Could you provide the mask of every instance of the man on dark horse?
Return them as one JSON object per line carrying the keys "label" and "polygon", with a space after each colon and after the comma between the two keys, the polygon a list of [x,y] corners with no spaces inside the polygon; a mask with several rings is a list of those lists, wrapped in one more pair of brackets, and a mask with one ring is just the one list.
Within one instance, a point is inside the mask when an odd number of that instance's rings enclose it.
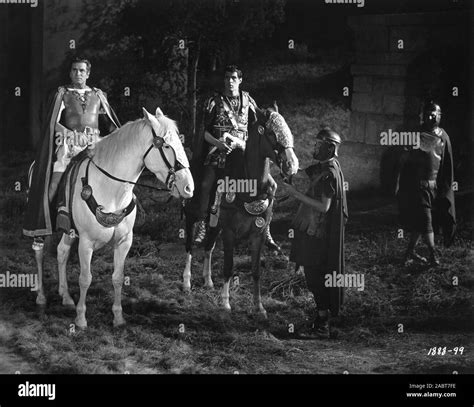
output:
{"label": "man on dark horse", "polygon": [[[239,89],[242,82],[242,71],[235,65],[230,65],[225,68],[224,81],[224,91],[215,93],[205,104],[204,113],[203,141],[201,137],[195,145],[193,156],[193,167],[199,167],[202,171],[201,176],[200,191],[199,212],[198,216],[200,220],[197,233],[196,242],[204,241],[206,230],[206,222],[209,218],[210,211],[214,216],[217,209],[219,197],[216,193],[216,186],[217,180],[224,177],[227,155],[236,149],[245,150],[248,134],[247,129],[249,121],[255,122],[257,105],[249,93]],[[280,247],[274,242],[268,226],[266,230],[267,240],[267,245],[270,249],[281,252]],[[274,195],[277,185],[270,175],[270,189]],[[196,176],[196,170],[193,175]]]}
{"label": "man on dark horse", "polygon": [[[70,77],[71,81],[69,85],[59,87],[53,98],[48,102],[48,114],[44,124],[43,137],[40,148],[37,154],[30,180],[30,187],[26,212],[23,227],[23,234],[34,238],[33,250],[42,250],[44,237],[52,234],[55,220],[50,211],[61,197],[56,197],[61,178],[71,160],[84,150],[94,147],[94,143],[102,136],[106,135],[121,125],[109,104],[105,93],[97,88],[87,86],[86,82],[90,75],[91,65],[87,59],[75,58],[71,64]],[[68,216],[58,216],[56,227],[67,232]],[[64,220],[67,225],[60,225]]]}

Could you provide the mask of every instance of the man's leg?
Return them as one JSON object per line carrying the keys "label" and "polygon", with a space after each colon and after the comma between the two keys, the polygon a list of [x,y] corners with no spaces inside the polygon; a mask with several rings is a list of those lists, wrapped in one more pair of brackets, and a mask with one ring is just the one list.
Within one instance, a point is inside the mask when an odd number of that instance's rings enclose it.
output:
{"label": "man's leg", "polygon": [[430,254],[430,258],[429,262],[431,266],[436,266],[440,265],[439,259],[437,257],[435,249],[434,234],[433,230],[423,235],[423,238],[428,247]]}
{"label": "man's leg", "polygon": [[318,337],[324,339],[329,339],[330,335],[329,319],[330,293],[330,288],[325,287],[325,274],[322,270],[326,269],[321,265],[316,265],[314,266],[304,266],[304,271],[308,290],[312,291],[317,310],[317,315],[311,327],[312,333]]}
{"label": "man's leg", "polygon": [[215,167],[209,165],[204,167],[201,185],[199,207],[199,217],[200,221],[198,225],[197,235],[195,241],[199,243],[204,241],[206,233],[206,220],[208,216],[209,212],[209,208],[210,196],[212,192],[213,187],[216,181],[216,171]]}
{"label": "man's leg", "polygon": [[53,172],[49,186],[48,195],[50,204],[52,202],[56,194],[63,172]]}
{"label": "man's leg", "polygon": [[50,204],[55,196],[61,179],[71,159],[68,156],[68,147],[64,144],[58,147],[58,149],[56,153],[57,161],[54,162],[53,168],[53,172],[50,180],[48,194]]}
{"label": "man's leg", "polygon": [[[271,218],[270,221],[265,231],[266,237],[266,241],[265,241],[267,248],[268,248],[281,254],[283,253],[281,248],[274,240],[270,232],[270,230]],[[269,173],[268,177],[268,181],[269,183],[268,192],[273,199],[275,195],[277,188],[277,183]]]}
{"label": "man's leg", "polygon": [[415,252],[415,248],[419,241],[421,236],[421,233],[414,231],[413,230],[410,234],[410,238],[407,249],[405,257],[405,264],[408,265],[412,263],[413,261],[417,261],[424,264],[427,263],[427,259],[424,257],[419,255]]}

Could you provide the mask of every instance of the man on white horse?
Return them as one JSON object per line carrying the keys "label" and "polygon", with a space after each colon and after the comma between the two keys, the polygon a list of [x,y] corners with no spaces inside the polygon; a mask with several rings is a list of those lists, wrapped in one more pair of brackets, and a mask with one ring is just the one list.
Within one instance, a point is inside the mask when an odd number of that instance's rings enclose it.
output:
{"label": "man on white horse", "polygon": [[71,84],[59,87],[53,99],[49,105],[48,115],[44,127],[44,136],[40,149],[37,154],[31,179],[26,213],[23,228],[23,235],[34,237],[33,250],[41,250],[43,246],[43,237],[52,234],[55,219],[51,215],[50,211],[53,205],[60,180],[72,158],[87,148],[92,148],[100,136],[104,136],[121,125],[109,104],[105,93],[97,88],[87,86],[86,82],[90,75],[91,65],[87,59],[77,58],[72,62],[70,73]]}

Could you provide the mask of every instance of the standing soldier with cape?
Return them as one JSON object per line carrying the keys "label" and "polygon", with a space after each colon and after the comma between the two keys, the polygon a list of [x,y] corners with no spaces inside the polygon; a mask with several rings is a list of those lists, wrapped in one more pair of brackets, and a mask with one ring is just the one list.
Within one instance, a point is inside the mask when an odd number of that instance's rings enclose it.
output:
{"label": "standing soldier with cape", "polygon": [[326,276],[335,273],[339,275],[344,275],[344,230],[348,215],[346,197],[344,189],[344,177],[339,163],[337,159],[341,138],[337,133],[325,127],[316,137],[316,144],[313,156],[318,162],[305,170],[310,179],[310,185],[306,195],[298,191],[291,185],[283,184],[287,192],[301,202],[292,224],[295,234],[292,244],[290,260],[303,267],[308,288],[313,294],[318,311],[317,316],[311,328],[311,334],[319,338],[330,338],[329,317],[338,315],[341,306],[343,302],[343,287],[327,287],[326,282]]}
{"label": "standing soldier with cape", "polygon": [[434,230],[438,227],[442,227],[444,238],[444,245],[448,246],[452,244],[454,238],[456,223],[454,193],[452,187],[454,178],[453,171],[453,157],[450,139],[447,133],[439,126],[441,118],[441,107],[432,101],[428,101],[424,106],[422,114],[422,124],[419,132],[420,138],[419,148],[411,147],[401,160],[397,194],[401,225],[411,233],[405,260],[406,265],[416,262],[427,264],[428,260],[415,252],[415,248],[422,235],[429,249],[429,265],[435,266],[440,265],[436,254],[434,239]]}

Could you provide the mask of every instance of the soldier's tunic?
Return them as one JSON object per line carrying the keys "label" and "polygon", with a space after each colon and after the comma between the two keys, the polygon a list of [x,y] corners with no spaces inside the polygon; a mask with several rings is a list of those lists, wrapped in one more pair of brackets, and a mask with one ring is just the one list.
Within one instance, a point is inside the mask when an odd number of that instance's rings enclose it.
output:
{"label": "soldier's tunic", "polygon": [[319,309],[324,310],[330,309],[333,315],[337,315],[343,300],[343,288],[331,288],[325,287],[325,275],[335,272],[339,274],[344,274],[344,227],[348,216],[346,198],[344,188],[344,178],[338,161],[334,159],[327,163],[313,165],[306,170],[310,180],[310,185],[306,194],[310,198],[320,200],[323,196],[332,200],[328,212],[323,213],[301,202],[292,224],[295,233],[291,249],[290,260],[304,267],[305,276],[308,289],[313,293]]}
{"label": "soldier's tunic", "polygon": [[[246,91],[241,91],[238,97],[228,97],[218,92],[205,103],[204,122],[204,130],[208,132],[215,138],[224,141],[223,135],[226,132],[246,142],[248,137],[248,124],[250,119],[253,123],[257,120],[256,115],[256,104]],[[218,177],[224,177],[224,173],[226,166],[226,161],[231,159],[237,154],[242,154],[242,152],[236,149],[229,154],[220,151],[214,146],[204,140],[203,143],[206,149],[207,154],[203,163],[204,167],[201,184],[199,208],[199,218],[205,219],[209,212],[209,203],[214,201],[214,197],[216,192],[216,181]]]}
{"label": "soldier's tunic", "polygon": [[83,90],[67,88],[63,96],[60,114],[58,116],[58,122],[73,132],[64,131],[62,135],[62,143],[59,144],[56,150],[56,160],[53,168],[53,172],[64,172],[72,157],[76,156],[80,152],[99,140],[100,134],[99,127],[99,114],[105,114],[105,110],[101,105],[101,101],[95,89],[85,89]]}
{"label": "soldier's tunic", "polygon": [[50,101],[47,115],[44,121],[43,137],[40,148],[37,153],[31,179],[27,205],[23,227],[23,234],[33,237],[44,236],[52,234],[53,227],[48,192],[49,185],[53,172],[63,173],[71,159],[96,141],[100,135],[99,126],[104,136],[114,129],[121,126],[114,112],[108,103],[106,96],[100,89],[93,88],[82,91],[61,86]]}
{"label": "soldier's tunic", "polygon": [[449,137],[444,130],[438,127],[431,132],[420,130],[420,148],[411,148],[401,173],[398,197],[401,220],[404,227],[409,230],[424,234],[433,232],[433,212],[438,212],[438,219],[443,226],[448,241],[452,239],[454,232],[455,219],[454,206],[454,195],[451,187],[453,180],[453,166],[452,155]]}
{"label": "soldier's tunic", "polygon": [[[205,130],[209,132],[215,138],[223,141],[223,134],[227,132],[234,136],[246,142],[248,135],[248,126],[249,118],[254,121],[256,120],[256,103],[247,92],[241,91],[239,96],[235,97],[228,97],[218,92],[206,102],[204,121]],[[225,152],[220,152],[213,146],[208,143],[208,153],[203,165],[219,166],[219,168],[224,168],[226,155]]]}

